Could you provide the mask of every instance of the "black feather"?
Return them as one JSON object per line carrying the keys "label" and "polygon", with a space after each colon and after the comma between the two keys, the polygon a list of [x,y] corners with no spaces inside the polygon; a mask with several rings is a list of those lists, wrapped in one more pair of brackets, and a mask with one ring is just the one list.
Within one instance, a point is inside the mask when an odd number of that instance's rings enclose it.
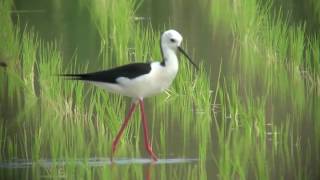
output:
{"label": "black feather", "polygon": [[98,82],[117,83],[116,79],[120,77],[125,77],[131,79],[133,79],[144,74],[150,73],[151,69],[151,64],[149,63],[135,63],[133,64],[129,64],[113,68],[108,70],[96,72],[81,74],[61,74],[58,76],[63,76],[69,78],[67,79],[76,80],[81,80]]}

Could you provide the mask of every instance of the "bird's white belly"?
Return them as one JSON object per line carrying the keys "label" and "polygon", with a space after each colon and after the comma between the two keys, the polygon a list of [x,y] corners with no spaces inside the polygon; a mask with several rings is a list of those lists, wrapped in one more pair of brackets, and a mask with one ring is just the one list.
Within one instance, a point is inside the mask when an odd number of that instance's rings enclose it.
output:
{"label": "bird's white belly", "polygon": [[124,77],[120,77],[116,79],[117,83],[94,83],[97,85],[109,91],[118,93],[122,95],[137,98],[142,98],[151,96],[159,93],[165,90],[170,86],[176,75],[178,70],[177,66],[171,69],[167,67],[165,68],[161,66],[158,63],[153,65],[153,68],[150,73],[142,75],[138,77],[131,79]]}
{"label": "bird's white belly", "polygon": [[147,74],[137,78],[133,79],[123,78],[119,78],[118,83],[119,81],[119,86],[121,86],[123,90],[122,89],[122,94],[127,96],[140,98],[147,97],[157,94],[163,91],[168,88],[171,84],[175,76],[171,76],[152,73],[151,74]]}

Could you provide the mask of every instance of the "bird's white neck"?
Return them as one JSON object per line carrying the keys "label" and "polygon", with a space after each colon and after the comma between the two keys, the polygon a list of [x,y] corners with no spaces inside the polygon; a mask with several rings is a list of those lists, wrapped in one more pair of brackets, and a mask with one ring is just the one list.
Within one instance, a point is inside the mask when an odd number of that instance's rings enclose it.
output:
{"label": "bird's white neck", "polygon": [[178,59],[176,53],[177,52],[167,47],[163,47],[162,45],[162,52],[163,60],[162,65],[166,67],[167,68],[169,68],[177,71],[178,69]]}

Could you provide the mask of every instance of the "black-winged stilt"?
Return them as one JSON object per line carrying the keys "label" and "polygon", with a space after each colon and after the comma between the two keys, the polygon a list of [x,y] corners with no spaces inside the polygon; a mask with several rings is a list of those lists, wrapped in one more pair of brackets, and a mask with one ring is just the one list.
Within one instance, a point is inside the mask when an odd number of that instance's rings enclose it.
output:
{"label": "black-winged stilt", "polygon": [[161,92],[168,88],[174,79],[178,71],[178,59],[176,53],[178,50],[197,68],[185,51],[181,47],[182,37],[176,30],[168,30],[163,33],[160,41],[162,57],[163,58],[161,62],[142,63],[137,63],[129,64],[113,68],[108,70],[83,74],[63,74],[62,76],[68,77],[75,80],[80,80],[87,81],[104,88],[109,91],[118,93],[132,98],[132,103],[129,111],[117,135],[112,144],[112,158],[119,140],[138,102],[140,104],[142,121],[144,134],[144,141],[145,147],[152,159],[156,161],[157,157],[153,151],[149,141],[147,120],[145,114],[143,98],[151,96]]}

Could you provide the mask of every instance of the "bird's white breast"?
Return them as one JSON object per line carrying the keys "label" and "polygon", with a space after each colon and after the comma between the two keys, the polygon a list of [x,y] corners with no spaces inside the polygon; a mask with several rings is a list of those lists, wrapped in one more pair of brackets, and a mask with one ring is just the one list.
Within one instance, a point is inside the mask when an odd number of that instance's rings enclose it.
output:
{"label": "bird's white breast", "polygon": [[175,51],[167,48],[163,48],[164,57],[166,57],[164,61],[166,65],[161,65],[160,62],[154,62],[150,64],[151,68],[150,72],[131,79],[126,77],[120,77],[116,79],[116,84],[111,83],[97,84],[112,92],[116,92],[126,96],[137,98],[142,98],[151,96],[159,93],[167,89],[175,78],[178,71],[178,60]]}
{"label": "bird's white breast", "polygon": [[155,62],[151,64],[151,71],[147,74],[138,77],[133,79],[130,79],[123,77],[118,78],[117,80],[119,88],[118,90],[121,94],[132,97],[142,98],[154,95],[159,93],[163,91],[169,87],[174,79],[176,75],[178,70],[178,66],[175,67],[171,66],[162,66],[159,62]]}

